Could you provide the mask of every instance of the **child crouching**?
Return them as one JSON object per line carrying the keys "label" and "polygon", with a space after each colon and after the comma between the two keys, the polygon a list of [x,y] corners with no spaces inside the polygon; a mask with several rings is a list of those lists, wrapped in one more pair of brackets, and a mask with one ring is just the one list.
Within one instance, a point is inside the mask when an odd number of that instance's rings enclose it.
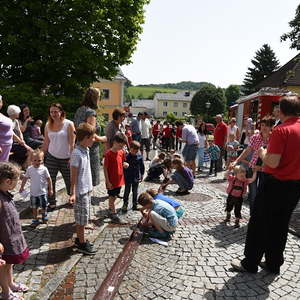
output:
{"label": "child crouching", "polygon": [[185,195],[189,193],[189,192],[193,187],[194,181],[194,177],[192,172],[189,168],[185,167],[184,166],[183,161],[177,158],[172,161],[172,165],[175,170],[174,174],[171,175],[171,177],[166,183],[162,184],[159,190],[160,192],[165,190],[166,187],[170,184],[177,184],[179,187],[177,191],[176,190],[176,194],[181,195]]}
{"label": "child crouching", "polygon": [[178,218],[175,209],[171,205],[164,201],[160,200],[154,200],[151,195],[145,192],[139,195],[138,202],[142,207],[141,211],[144,218],[142,224],[144,226],[153,226],[156,231],[150,233],[151,236],[161,238],[169,238],[171,233],[174,233],[178,224]]}
{"label": "child crouching", "polygon": [[89,221],[90,203],[91,192],[93,188],[90,162],[89,149],[93,144],[95,140],[95,129],[87,123],[81,123],[76,131],[76,137],[79,144],[76,146],[71,155],[70,161],[71,173],[71,191],[70,202],[74,204],[74,214],[76,226],[76,231],[77,237],[75,240],[75,247],[77,247],[78,251],[88,255],[92,255],[96,253],[92,246],[85,238],[84,230]]}
{"label": "child crouching", "polygon": [[240,228],[241,211],[243,200],[243,196],[246,194],[248,185],[256,180],[256,172],[254,172],[252,178],[246,178],[246,169],[240,165],[239,166],[234,167],[233,175],[229,170],[225,175],[228,180],[228,185],[227,190],[228,196],[226,202],[226,207],[225,211],[227,212],[226,218],[223,222],[229,222],[231,217],[231,212],[234,208],[235,220],[235,228]]}

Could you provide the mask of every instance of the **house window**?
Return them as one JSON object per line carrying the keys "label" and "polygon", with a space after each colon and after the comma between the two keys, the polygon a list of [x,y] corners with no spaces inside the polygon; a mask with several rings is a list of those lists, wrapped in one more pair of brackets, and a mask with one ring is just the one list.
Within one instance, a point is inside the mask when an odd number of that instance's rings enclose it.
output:
{"label": "house window", "polygon": [[167,116],[167,112],[164,111],[163,114],[163,116]]}
{"label": "house window", "polygon": [[173,107],[178,107],[178,102],[174,102],[173,105]]}
{"label": "house window", "polygon": [[166,107],[168,106],[168,102],[163,102],[163,106]]}
{"label": "house window", "polygon": [[108,100],[110,97],[110,90],[108,89],[102,89],[102,93],[101,98],[104,100]]}
{"label": "house window", "polygon": [[177,112],[173,112],[174,115],[177,116]]}
{"label": "house window", "polygon": [[183,103],[183,108],[187,108],[187,103]]}
{"label": "house window", "polygon": [[185,116],[187,113],[186,112],[182,112],[182,116]]}

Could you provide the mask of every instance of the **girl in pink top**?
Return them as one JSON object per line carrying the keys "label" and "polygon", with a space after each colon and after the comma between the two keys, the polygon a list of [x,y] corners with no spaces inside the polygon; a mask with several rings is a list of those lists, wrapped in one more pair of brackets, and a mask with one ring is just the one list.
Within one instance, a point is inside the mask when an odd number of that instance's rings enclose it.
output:
{"label": "girl in pink top", "polygon": [[241,211],[243,200],[243,196],[246,194],[248,185],[256,180],[256,175],[258,174],[254,170],[252,178],[246,178],[246,169],[240,165],[239,166],[235,166],[232,174],[232,168],[225,174],[228,180],[228,184],[227,191],[228,195],[226,203],[226,207],[225,211],[228,213],[226,217],[225,222],[230,222],[231,214],[232,209],[234,208],[235,220],[235,228],[240,228]]}

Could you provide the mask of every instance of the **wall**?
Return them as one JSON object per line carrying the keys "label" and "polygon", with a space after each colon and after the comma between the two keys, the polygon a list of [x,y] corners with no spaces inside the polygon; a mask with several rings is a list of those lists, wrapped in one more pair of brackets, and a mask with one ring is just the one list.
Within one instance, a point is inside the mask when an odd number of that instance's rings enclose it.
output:
{"label": "wall", "polygon": [[110,81],[104,80],[100,82],[93,82],[92,86],[101,90],[106,89],[110,90],[109,94],[109,98],[107,99],[101,99],[100,103],[99,104],[101,113],[110,115],[109,116],[109,120],[113,119],[112,118],[112,112],[115,108],[124,106],[123,105],[123,88],[124,82],[119,80]]}
{"label": "wall", "polygon": [[[155,116],[160,117],[165,117],[164,112],[168,113],[170,112],[175,113],[175,116],[180,117],[180,118],[184,116],[184,114],[190,114],[190,101],[172,100],[158,100],[157,103],[156,107]],[[185,103],[188,105],[185,107],[183,107],[183,103]],[[164,106],[165,101],[166,102],[168,103],[167,106]],[[174,106],[174,103],[177,103],[177,107]]]}

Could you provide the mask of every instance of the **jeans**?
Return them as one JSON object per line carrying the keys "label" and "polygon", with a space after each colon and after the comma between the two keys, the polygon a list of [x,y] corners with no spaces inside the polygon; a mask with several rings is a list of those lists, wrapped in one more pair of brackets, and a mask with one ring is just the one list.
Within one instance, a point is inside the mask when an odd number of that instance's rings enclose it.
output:
{"label": "jeans", "polygon": [[264,183],[258,191],[254,204],[253,211],[249,221],[246,240],[245,248],[244,252],[245,258],[242,262],[243,267],[252,272],[257,272],[258,266],[264,254],[265,256],[267,265],[269,270],[273,272],[279,272],[281,266],[284,262],[284,252],[287,239],[290,218],[293,211],[297,205],[300,195],[300,181],[283,181],[276,179],[270,175],[264,173]]}
{"label": "jeans", "polygon": [[204,158],[204,154],[205,148],[200,147],[198,150],[198,167],[199,169],[203,167]]}
{"label": "jeans", "polygon": [[126,183],[125,185],[125,189],[123,199],[124,205],[128,205],[129,194],[132,188],[132,203],[135,207],[137,204],[138,187],[139,183],[138,182],[136,183]]}
{"label": "jeans", "polygon": [[176,151],[181,150],[182,146],[182,141],[181,143],[180,138],[176,138],[176,142],[175,149]]}
{"label": "jeans", "polygon": [[209,174],[212,174],[213,170],[213,168],[216,175],[217,173],[218,169],[217,171],[218,160],[211,160],[210,165],[210,170]]}
{"label": "jeans", "polygon": [[217,171],[219,172],[223,171],[223,159],[225,156],[225,151],[224,147],[218,146],[220,149],[220,155],[217,165]]}

